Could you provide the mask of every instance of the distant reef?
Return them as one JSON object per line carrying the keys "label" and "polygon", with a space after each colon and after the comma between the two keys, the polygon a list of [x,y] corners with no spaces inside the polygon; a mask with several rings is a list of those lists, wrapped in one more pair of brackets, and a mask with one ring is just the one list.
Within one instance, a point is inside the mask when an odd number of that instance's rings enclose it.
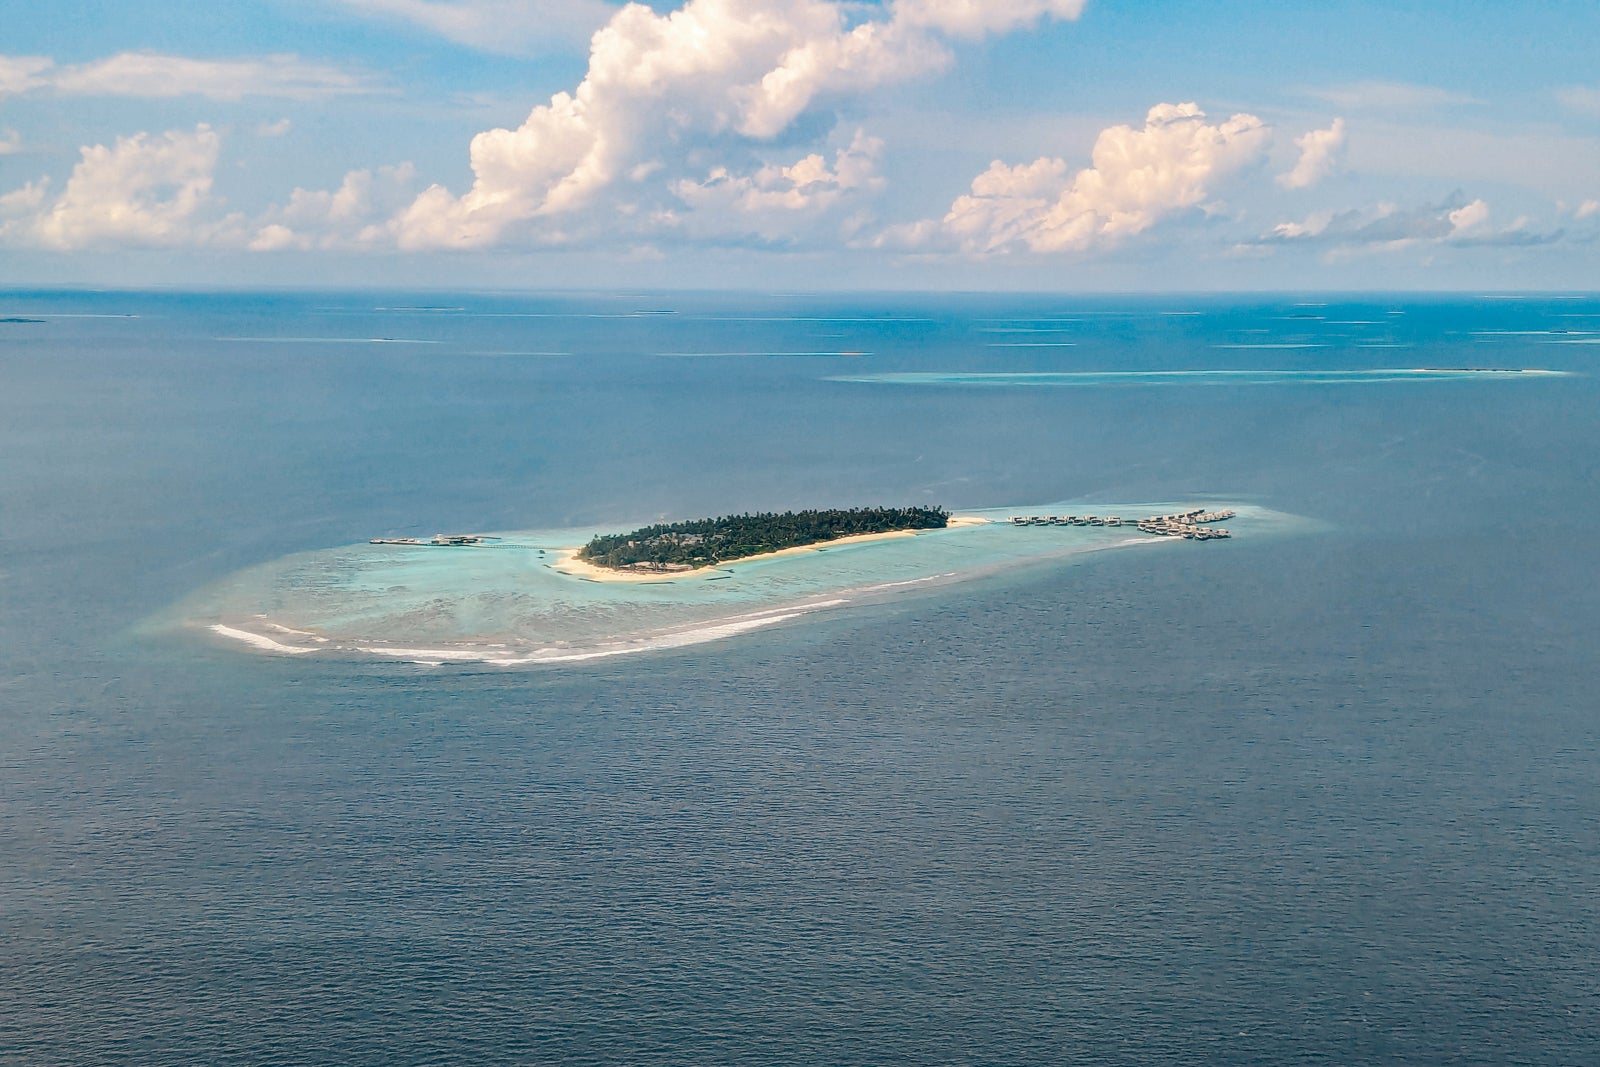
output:
{"label": "distant reef", "polygon": [[747,514],[647,526],[628,533],[596,536],[577,553],[579,559],[594,565],[623,571],[668,572],[695,569],[754,556],[856,536],[946,528],[951,517],[944,508],[930,507],[833,509]]}
{"label": "distant reef", "polygon": [[43,324],[46,320],[36,318],[16,317],[0,317],[0,324]]}

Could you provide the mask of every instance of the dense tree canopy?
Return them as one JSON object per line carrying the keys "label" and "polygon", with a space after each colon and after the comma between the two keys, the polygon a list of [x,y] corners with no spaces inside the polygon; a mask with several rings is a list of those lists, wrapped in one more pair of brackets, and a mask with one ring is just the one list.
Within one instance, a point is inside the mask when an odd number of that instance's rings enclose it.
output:
{"label": "dense tree canopy", "polygon": [[595,537],[577,553],[581,559],[605,567],[673,570],[706,566],[784,549],[819,543],[853,535],[944,528],[950,516],[942,507],[910,507],[906,508],[861,508],[749,514],[648,526],[628,533]]}

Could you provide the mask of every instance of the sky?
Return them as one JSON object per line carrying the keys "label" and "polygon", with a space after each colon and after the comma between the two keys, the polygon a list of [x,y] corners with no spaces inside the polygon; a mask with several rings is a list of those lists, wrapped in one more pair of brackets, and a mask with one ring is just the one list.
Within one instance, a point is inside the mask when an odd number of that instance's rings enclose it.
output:
{"label": "sky", "polygon": [[8,9],[0,42],[0,286],[253,287],[923,289],[1055,291],[1296,290],[1600,290],[1600,5],[1590,0],[1398,0],[1307,4],[1242,0],[693,0],[631,4],[591,0],[55,0]]}

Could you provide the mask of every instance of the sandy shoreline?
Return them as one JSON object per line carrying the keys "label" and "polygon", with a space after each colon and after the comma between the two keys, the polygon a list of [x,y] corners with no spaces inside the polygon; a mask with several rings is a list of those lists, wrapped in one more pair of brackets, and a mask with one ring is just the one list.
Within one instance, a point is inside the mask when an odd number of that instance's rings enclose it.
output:
{"label": "sandy shoreline", "polygon": [[[576,558],[581,546],[561,548],[552,569],[577,578],[606,582],[656,583],[684,578],[703,578],[719,573],[728,573],[730,569],[747,563],[813,552],[835,546],[909,537],[939,531],[935,530],[902,530],[879,533],[854,535],[742,558],[728,563],[688,570],[632,573],[601,567]],[[976,516],[952,516],[944,529],[987,524],[991,520]]]}

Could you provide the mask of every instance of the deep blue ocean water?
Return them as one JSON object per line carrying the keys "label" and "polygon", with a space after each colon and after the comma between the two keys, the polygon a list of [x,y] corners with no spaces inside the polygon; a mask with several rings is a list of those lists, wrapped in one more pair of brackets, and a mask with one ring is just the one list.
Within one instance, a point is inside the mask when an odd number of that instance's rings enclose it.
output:
{"label": "deep blue ocean water", "polygon": [[[1453,297],[1095,297],[9,293],[0,322],[0,1061],[11,1063],[939,1063],[1592,1063],[1600,1060],[1600,772],[1597,715],[1600,299]],[[1297,536],[1098,555],[841,609],[722,642],[571,667],[513,670],[259,656],[142,625],[199,587],[290,553],[435,530],[572,528],[788,507],[928,501],[957,506],[1209,498],[1249,502],[1314,521]],[[1352,383],[1290,377],[972,379],[972,375],[1214,370],[1315,371],[1543,367],[1573,376]]]}

